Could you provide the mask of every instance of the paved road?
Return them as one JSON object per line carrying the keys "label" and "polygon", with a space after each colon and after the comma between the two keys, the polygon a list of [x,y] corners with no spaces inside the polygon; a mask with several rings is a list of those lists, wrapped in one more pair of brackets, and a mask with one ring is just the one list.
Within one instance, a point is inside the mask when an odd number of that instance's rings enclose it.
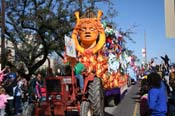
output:
{"label": "paved road", "polygon": [[[126,93],[126,94],[119,104],[117,106],[113,107],[105,107],[105,116],[140,116],[139,113],[139,100],[138,89],[139,85],[137,83],[136,85],[132,85],[128,90]],[[77,113],[71,113],[67,116],[78,116]]]}
{"label": "paved road", "polygon": [[132,85],[128,90],[126,93],[125,97],[123,99],[117,106],[113,107],[106,107],[105,110],[105,116],[139,116],[139,102],[138,87],[139,87],[137,83],[136,85]]}

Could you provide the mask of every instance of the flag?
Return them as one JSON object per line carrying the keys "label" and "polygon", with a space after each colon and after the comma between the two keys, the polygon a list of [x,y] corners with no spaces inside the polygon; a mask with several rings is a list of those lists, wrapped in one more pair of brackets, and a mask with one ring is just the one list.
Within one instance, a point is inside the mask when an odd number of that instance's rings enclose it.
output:
{"label": "flag", "polygon": [[142,57],[146,57],[146,49],[144,48],[142,48]]}
{"label": "flag", "polygon": [[75,46],[73,39],[69,38],[71,37],[66,36],[64,37],[65,41],[66,52],[66,56],[67,55],[71,57],[76,57],[76,53]]}

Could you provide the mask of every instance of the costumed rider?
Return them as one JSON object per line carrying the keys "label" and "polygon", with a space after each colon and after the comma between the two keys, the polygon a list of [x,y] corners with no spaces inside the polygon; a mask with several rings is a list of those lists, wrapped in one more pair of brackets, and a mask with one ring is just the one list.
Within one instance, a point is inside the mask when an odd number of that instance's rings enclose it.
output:
{"label": "costumed rider", "polygon": [[74,67],[74,69],[75,77],[79,80],[79,84],[81,93],[83,92],[84,84],[84,79],[82,73],[85,69],[85,68],[84,64],[81,63],[77,57],[77,61]]}

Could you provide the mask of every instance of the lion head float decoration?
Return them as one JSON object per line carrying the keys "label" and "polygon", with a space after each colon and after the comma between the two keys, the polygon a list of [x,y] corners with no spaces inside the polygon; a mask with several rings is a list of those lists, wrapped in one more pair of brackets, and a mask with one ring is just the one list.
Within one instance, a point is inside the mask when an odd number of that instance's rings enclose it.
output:
{"label": "lion head float decoration", "polygon": [[89,51],[93,54],[97,53],[103,46],[105,43],[105,39],[106,39],[104,30],[102,25],[100,21],[101,19],[102,13],[103,15],[102,11],[98,11],[98,16],[94,18],[80,18],[79,16],[79,12],[75,12],[76,20],[76,25],[74,29],[72,34],[72,38],[74,41],[76,48],[77,51],[83,54],[86,54],[87,51]]}

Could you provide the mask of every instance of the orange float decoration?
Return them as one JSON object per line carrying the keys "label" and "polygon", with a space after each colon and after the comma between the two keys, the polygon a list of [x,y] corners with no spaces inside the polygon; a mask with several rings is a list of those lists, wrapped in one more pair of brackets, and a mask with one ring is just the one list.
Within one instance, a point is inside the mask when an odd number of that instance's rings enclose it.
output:
{"label": "orange float decoration", "polygon": [[[100,21],[101,19],[102,13],[103,15],[102,11],[98,11],[98,16],[95,18],[82,18],[82,20],[79,16],[79,12],[75,12],[76,19],[77,19],[75,28],[74,29],[72,35],[72,39],[74,40],[77,51],[83,54],[89,52],[94,54],[95,53],[101,49],[105,43],[106,39],[105,37],[105,33],[102,25]],[[80,38],[80,44],[78,39],[78,38]],[[99,39],[97,43],[97,41],[99,35]]]}

